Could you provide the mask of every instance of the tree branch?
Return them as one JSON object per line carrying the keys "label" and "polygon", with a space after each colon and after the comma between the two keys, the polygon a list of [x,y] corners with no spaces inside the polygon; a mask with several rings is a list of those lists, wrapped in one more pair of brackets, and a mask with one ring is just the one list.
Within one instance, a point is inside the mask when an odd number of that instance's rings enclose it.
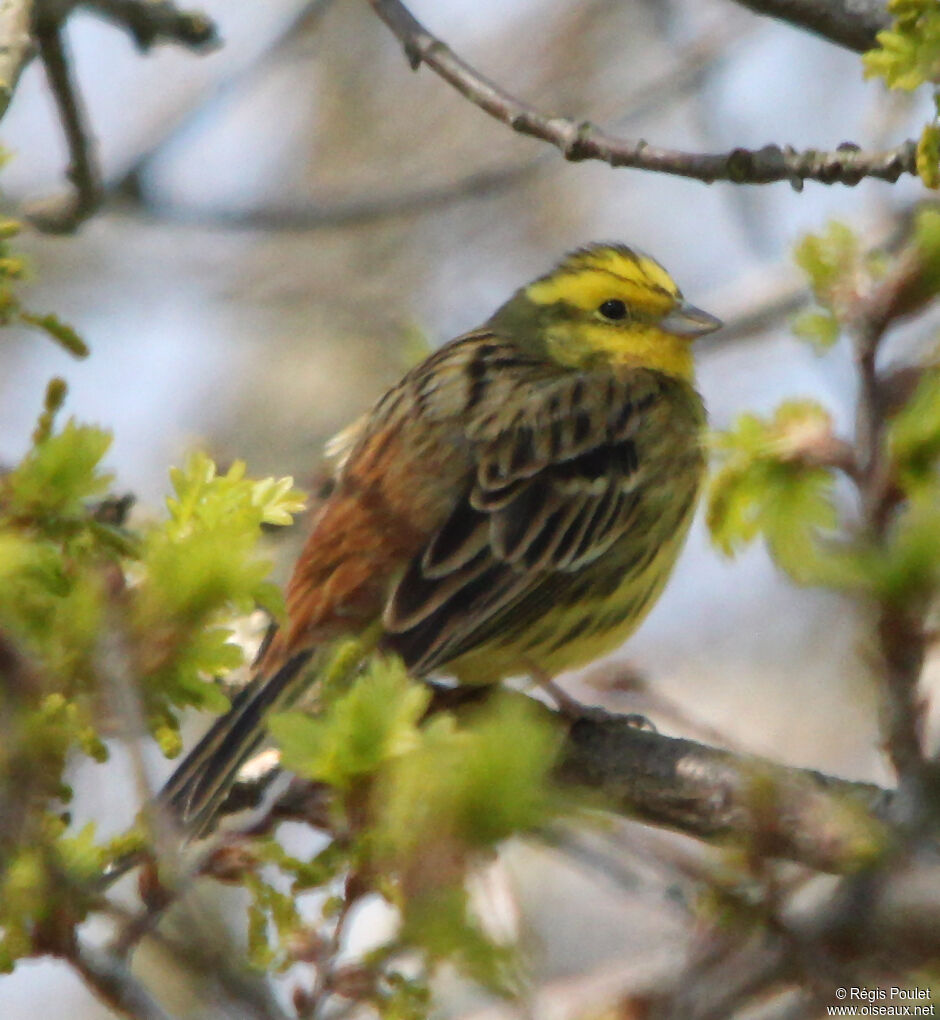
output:
{"label": "tree branch", "polygon": [[877,33],[891,24],[884,0],[734,0],[739,4],[759,14],[772,17],[809,31],[845,48],[858,52],[863,52],[875,46]]}
{"label": "tree branch", "polygon": [[103,196],[101,174],[94,155],[90,132],[66,51],[63,36],[65,22],[76,6],[85,6],[126,29],[143,51],[159,41],[170,41],[195,49],[207,49],[218,42],[214,24],[201,13],[181,11],[169,0],[0,0],[0,118],[7,109],[20,72],[32,54],[34,40],[41,57],[65,135],[69,154],[69,165],[66,175],[73,186],[72,191],[32,204],[25,214],[39,229],[55,233],[72,232],[100,206]]}
{"label": "tree branch", "polygon": [[173,1020],[154,998],[142,983],[133,975],[125,962],[88,946],[76,943],[69,955],[68,960],[100,1000],[116,1012],[133,1020]]}
{"label": "tree branch", "polygon": [[[859,385],[855,438],[862,523],[869,540],[878,547],[889,542],[892,511],[896,508],[898,498],[887,433],[889,401],[882,390],[886,382],[876,362],[886,331],[899,319],[918,311],[933,298],[933,291],[923,283],[931,271],[918,244],[912,241],[899,253],[887,275],[855,304],[850,321]],[[940,785],[940,764],[926,760],[922,744],[923,707],[919,700],[918,687],[926,655],[926,608],[917,597],[903,601],[883,595],[874,605],[873,626],[880,660],[878,673],[881,698],[880,720],[884,747],[899,778],[901,788],[909,795],[905,802],[912,819],[931,808]]]}
{"label": "tree branch", "polygon": [[[638,728],[633,717],[590,708],[569,723],[560,753],[557,776],[564,783],[600,792],[608,809],[698,838],[756,846],[766,855],[793,860],[818,870],[837,873],[854,870],[890,843],[887,824],[894,794],[876,785],[841,779],[812,770],[784,766],[768,760]],[[295,820],[321,826],[329,816],[327,787],[295,778],[258,829],[260,833],[281,820]],[[251,768],[250,777],[237,782],[222,810],[227,814],[257,805],[279,769],[277,757],[269,752],[265,768]],[[455,710],[488,697],[488,688],[436,688],[430,712]],[[544,712],[557,724],[559,714],[543,705]]]}
{"label": "tree branch", "polygon": [[916,174],[916,143],[910,140],[886,152],[866,153],[851,143],[843,143],[835,152],[797,151],[788,146],[768,145],[756,151],[740,148],[721,154],[694,153],[651,146],[643,140],[631,140],[610,135],[590,122],[549,115],[520,100],[480,74],[439,39],[432,35],[399,0],[369,0],[372,7],[400,41],[411,66],[415,71],[423,63],[486,113],[522,134],[538,138],[558,148],[569,161],[598,160],[615,167],[624,166],[676,175],[709,183],[720,180],[743,184],[764,184],[786,180],[798,190],[805,180],[852,185],[867,177],[894,182],[904,173]]}
{"label": "tree branch", "polygon": [[689,740],[669,737],[632,726],[628,718],[593,709],[572,724],[563,748],[559,774],[565,781],[600,791],[608,804],[620,812],[703,839],[729,840],[760,847],[764,854],[794,860],[821,871],[840,872],[854,868],[888,843],[886,819],[893,795],[876,785],[843,780],[812,770],[788,767],[761,758],[722,750]]}
{"label": "tree branch", "polygon": [[220,43],[216,25],[202,12],[181,10],[169,0],[80,0],[80,4],[127,31],[141,50],[146,51],[157,43],[166,42],[178,44],[194,50],[201,51],[217,47]]}
{"label": "tree branch", "polygon": [[66,196],[35,203],[28,212],[31,222],[50,233],[69,233],[98,208],[102,195],[100,174],[94,154],[84,111],[69,64],[63,40],[63,25],[61,21],[40,15],[35,21],[35,33],[40,55],[56,105],[66,138],[70,162],[65,174],[75,189]]}

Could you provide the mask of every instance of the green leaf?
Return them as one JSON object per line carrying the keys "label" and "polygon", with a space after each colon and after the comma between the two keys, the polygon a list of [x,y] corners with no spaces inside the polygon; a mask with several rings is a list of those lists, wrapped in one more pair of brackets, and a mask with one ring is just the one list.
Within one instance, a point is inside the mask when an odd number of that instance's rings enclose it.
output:
{"label": "green leaf", "polygon": [[901,605],[913,602],[923,603],[933,599],[940,584],[940,481],[936,477],[913,491],[889,534],[888,539],[882,546],[868,551],[864,564],[873,592],[879,599]]}
{"label": "green leaf", "polygon": [[811,450],[831,433],[831,418],[821,406],[809,401],[794,401],[781,404],[770,423],[751,415],[742,415],[731,430],[715,436],[712,443],[723,463],[710,482],[706,518],[713,542],[728,556],[762,535],[775,562],[798,583],[814,583],[822,553],[819,543],[820,536],[835,529],[837,517],[832,497],[834,484],[831,472],[802,457],[803,451]]}
{"label": "green leaf", "polygon": [[915,218],[913,240],[921,261],[919,285],[924,288],[929,295],[940,293],[940,211],[932,208],[919,209]]}
{"label": "green leaf", "polygon": [[32,436],[33,446],[37,446],[49,439],[52,434],[55,419],[65,400],[67,393],[67,385],[63,379],[54,376],[47,385],[43,410],[38,420]]}
{"label": "green leaf", "polygon": [[189,457],[184,468],[171,470],[171,482],[176,496],[167,499],[167,507],[176,532],[180,535],[193,528],[208,528],[225,525],[231,528],[238,526],[244,531],[253,532],[262,524],[291,524],[293,515],[304,508],[303,495],[293,487],[293,480],[289,477],[253,482],[245,479],[245,463],[236,460],[225,474],[218,474],[215,464],[203,453],[197,452]]}
{"label": "green leaf", "polygon": [[430,697],[427,687],[410,679],[399,659],[379,658],[371,663],[347,693],[337,698],[322,717],[312,718],[299,712],[282,713],[271,718],[269,729],[281,748],[284,763],[293,771],[308,778],[323,782],[342,790],[348,790],[363,778],[374,775],[382,765],[419,744],[418,724],[426,710]]}
{"label": "green leaf", "polygon": [[929,479],[935,470],[940,459],[940,371],[929,371],[924,374],[912,396],[889,425],[888,438],[893,460],[902,482],[907,488]]}
{"label": "green leaf", "polygon": [[76,884],[87,883],[99,874],[105,858],[104,848],[97,844],[95,826],[93,822],[89,822],[79,832],[72,836],[62,836],[56,843],[60,859],[69,876]]}
{"label": "green leaf", "polygon": [[805,235],[794,248],[794,260],[806,275],[815,300],[815,306],[797,316],[792,323],[797,336],[808,341],[821,353],[837,340],[843,324],[851,315],[860,294],[867,292],[875,281],[884,275],[886,264],[882,253],[864,251],[858,238],[846,225],[831,221],[821,233]]}
{"label": "green leaf", "polygon": [[112,483],[112,476],[100,470],[99,466],[112,441],[111,434],[97,427],[79,425],[71,419],[60,433],[46,437],[30,451],[18,467],[6,476],[0,489],[9,502],[9,513],[39,517],[77,515],[87,501],[106,492]]}
{"label": "green leaf", "polygon": [[222,710],[228,703],[212,678],[242,664],[242,650],[232,642],[229,621],[260,606],[277,616],[284,612],[281,590],[268,579],[271,564],[259,555],[262,524],[290,523],[291,515],[303,506],[290,478],[257,480],[246,479],[244,462],[236,462],[222,475],[204,453],[193,453],[182,468],[171,471],[173,494],[167,501],[168,519],[146,530],[139,551],[132,602],[134,629],[141,643],[142,672],[148,715],[166,747],[176,747],[177,739],[167,715],[167,703]]}
{"label": "green leaf", "polygon": [[935,0],[892,0],[887,7],[894,17],[893,25],[877,34],[877,47],[864,54],[863,61],[866,77],[881,77],[889,88],[911,91],[924,83],[940,81],[940,11]]}
{"label": "green leaf", "polygon": [[837,524],[837,517],[832,499],[833,481],[829,473],[821,469],[798,472],[775,472],[771,476],[760,511],[760,524],[772,558],[798,583],[810,584],[815,581],[818,558],[818,538],[820,534],[831,533]]}
{"label": "green leaf", "polygon": [[844,224],[832,220],[820,235],[807,234],[794,248],[794,260],[805,273],[818,300],[825,305],[831,304],[836,291],[845,279],[847,272],[852,272],[859,261],[861,250],[859,241],[852,230]]}
{"label": "green leaf", "polygon": [[96,571],[81,569],[72,557],[67,558],[59,544],[36,535],[27,535],[8,528],[0,531],[0,629],[17,642],[57,678],[62,690],[71,696],[94,683],[94,663],[103,615],[101,577]]}
{"label": "green leaf", "polygon": [[927,482],[914,488],[883,539],[877,543],[861,540],[835,548],[823,559],[819,573],[821,584],[901,607],[914,605],[919,613],[935,598],[940,582],[940,480],[933,478]]}
{"label": "green leaf", "polygon": [[830,348],[838,339],[841,328],[839,321],[833,313],[828,311],[815,311],[811,310],[799,314],[792,322],[792,330],[799,338],[807,341],[820,352]]}
{"label": "green leaf", "polygon": [[508,997],[520,993],[518,960],[512,946],[498,944],[489,938],[469,912],[466,892],[462,886],[454,885],[435,892],[433,896],[420,897],[406,905],[402,938],[403,943],[420,946],[432,962],[445,962],[456,965],[462,973],[494,993]]}
{"label": "green leaf", "polygon": [[484,848],[541,824],[557,807],[549,780],[557,745],[555,733],[527,700],[517,694],[491,698],[491,704],[472,719],[472,725],[458,729],[450,717],[439,717],[423,729],[421,742],[411,751],[395,760],[379,793],[381,843],[400,859],[432,853],[435,843],[451,841],[467,850]]}
{"label": "green leaf", "polygon": [[250,962],[260,969],[282,972],[294,962],[285,948],[294,934],[303,930],[303,923],[292,894],[283,892],[264,880],[257,874],[249,871],[244,874],[244,885],[250,891],[248,944]]}
{"label": "green leaf", "polygon": [[419,745],[391,761],[374,789],[372,803],[378,819],[373,831],[375,869],[383,864],[397,876],[403,919],[401,942],[421,949],[431,962],[446,961],[500,995],[518,990],[517,960],[513,948],[489,938],[469,909],[465,884],[466,867],[478,855],[511,836],[532,831],[561,809],[562,800],[551,785],[550,777],[558,745],[558,736],[529,698],[509,693],[494,698],[459,727],[451,716],[439,716],[423,728]]}
{"label": "green leaf", "polygon": [[925,186],[933,190],[940,188],[940,125],[932,123],[925,126],[918,141],[916,157],[917,172]]}

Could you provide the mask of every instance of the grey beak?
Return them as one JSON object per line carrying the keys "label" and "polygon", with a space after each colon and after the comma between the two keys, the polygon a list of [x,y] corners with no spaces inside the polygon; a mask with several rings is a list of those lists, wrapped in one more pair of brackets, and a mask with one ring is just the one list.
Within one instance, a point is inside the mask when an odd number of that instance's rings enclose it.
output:
{"label": "grey beak", "polygon": [[675,308],[659,321],[659,328],[665,332],[683,338],[694,339],[713,332],[723,325],[722,321],[716,317],[682,300]]}

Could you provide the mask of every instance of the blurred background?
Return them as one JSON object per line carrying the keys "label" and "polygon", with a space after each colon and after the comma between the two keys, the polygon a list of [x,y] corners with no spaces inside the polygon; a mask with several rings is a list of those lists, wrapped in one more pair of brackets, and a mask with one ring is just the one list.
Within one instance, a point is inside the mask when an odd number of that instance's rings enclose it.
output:
{"label": "blurred background", "polygon": [[[159,512],[170,467],[197,445],[223,462],[244,457],[253,475],[293,474],[304,487],[315,484],[323,441],[369,406],[412,360],[420,343],[436,345],[482,322],[515,287],[548,269],[564,251],[591,240],[622,240],[662,260],[689,298],[735,327],[701,344],[698,376],[714,427],[725,427],[744,409],[766,412],[787,396],[814,396],[848,428],[853,401],[851,359],[840,345],[822,358],[791,337],[787,319],[806,297],[789,255],[796,239],[834,217],[845,218],[871,245],[887,237],[921,186],[867,181],[856,187],[733,187],[564,161],[558,152],[492,121],[426,70],[411,74],[396,41],[365,3],[209,0],[201,6],[218,24],[225,45],[204,57],[166,46],[142,58],[116,28],[81,13],[69,21],[68,39],[110,192],[108,203],[72,238],[26,233],[20,242],[36,268],[28,303],[72,323],[93,349],[88,361],[74,362],[38,335],[4,330],[0,390],[0,463],[23,454],[49,375],[62,374],[71,386],[67,412],[113,430],[117,490],[136,493],[142,514]],[[927,113],[863,81],[858,56],[722,0],[413,0],[414,14],[484,73],[545,110],[590,119],[626,136],[699,152],[776,144],[831,149],[848,138],[874,150],[915,133]],[[729,563],[718,556],[698,521],[672,582],[647,623],[615,661],[565,680],[579,698],[649,715],[664,732],[697,736],[854,778],[885,780],[857,623],[849,603],[790,586],[758,548]],[[589,866],[587,846],[567,852],[511,847],[482,893],[529,945],[538,1017],[564,1017],[619,988],[650,980],[682,950],[685,920],[668,899],[668,880],[651,864],[636,883]],[[9,206],[60,191],[67,154],[41,68],[28,68],[3,127],[2,142],[14,155],[0,179]],[[61,1016],[91,1020],[110,1016],[65,968],[43,962],[0,978],[0,1017]],[[100,773],[90,766],[79,776],[77,809],[96,813],[112,831],[130,822],[133,796],[100,799]],[[590,851],[640,859],[651,841],[678,842],[621,822]],[[483,1003],[445,981],[440,994],[448,1015],[481,1018],[516,1016],[509,1007]],[[365,914],[352,926],[352,942],[371,939],[383,919]],[[302,526],[275,549],[282,579]],[[211,1016],[180,993],[178,1015]],[[649,691],[633,690],[629,677],[639,672]]]}

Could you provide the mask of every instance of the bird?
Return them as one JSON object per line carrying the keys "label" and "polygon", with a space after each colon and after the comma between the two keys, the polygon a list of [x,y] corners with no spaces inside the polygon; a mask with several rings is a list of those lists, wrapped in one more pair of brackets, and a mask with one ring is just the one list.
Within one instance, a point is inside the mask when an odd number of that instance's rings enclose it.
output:
{"label": "bird", "polygon": [[399,656],[416,679],[446,674],[461,684],[492,684],[537,670],[545,678],[586,664],[618,648],[640,624],[664,588],[690,526],[705,468],[705,406],[695,386],[691,341],[721,327],[720,320],[689,303],[659,261],[621,243],[593,243],[566,254],[550,271],[515,291],[484,324],[441,346],[411,370],[326,448],[335,466],[332,491],[318,510],[286,588],[286,619],[264,641],[247,684],[171,776],[157,799],[184,832],[199,835],[210,829],[243,764],[264,744],[267,715],[295,700],[314,680],[316,656],[344,637],[366,635],[370,649]]}

